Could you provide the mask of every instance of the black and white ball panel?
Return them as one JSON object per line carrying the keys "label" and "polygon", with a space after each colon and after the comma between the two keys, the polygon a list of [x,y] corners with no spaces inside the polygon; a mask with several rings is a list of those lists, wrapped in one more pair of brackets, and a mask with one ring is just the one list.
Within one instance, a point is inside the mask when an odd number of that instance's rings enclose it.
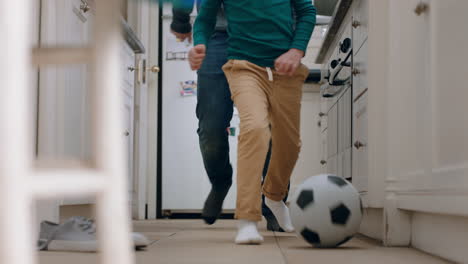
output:
{"label": "black and white ball panel", "polygon": [[[359,194],[352,184],[342,178],[337,176],[325,174],[308,178],[305,182],[300,185],[297,192],[293,195],[291,205],[291,212],[292,220],[297,232],[308,242],[317,246],[333,247],[345,242],[351,238],[357,231],[361,222],[362,214],[361,202]],[[319,237],[320,243],[313,243],[316,239],[313,237]]]}

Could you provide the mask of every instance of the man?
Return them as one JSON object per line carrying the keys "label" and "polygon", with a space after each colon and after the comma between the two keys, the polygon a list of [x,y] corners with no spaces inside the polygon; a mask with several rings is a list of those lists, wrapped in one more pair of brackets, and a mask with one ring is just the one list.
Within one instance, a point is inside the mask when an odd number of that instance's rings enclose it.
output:
{"label": "man", "polygon": [[[303,83],[308,74],[307,68],[300,63],[309,42],[316,21],[316,12],[310,0],[204,0],[194,26],[194,47],[189,54],[190,66],[195,70],[200,69],[206,55],[206,47],[215,28],[217,14],[223,4],[228,24],[229,39],[228,44],[228,62],[222,67],[230,86],[231,96],[239,111],[240,119],[240,130],[238,152],[237,198],[236,217],[239,221],[238,233],[235,240],[236,244],[260,244],[264,238],[258,233],[257,222],[261,220],[261,193],[265,194],[265,203],[272,212],[280,225],[287,232],[293,232],[289,211],[283,200],[287,192],[288,184],[300,150],[300,109]],[[272,156],[267,175],[262,187],[259,177],[263,166],[259,163],[267,154],[270,138],[272,143]],[[296,21],[294,28],[294,21],[291,15],[294,6]]]}
{"label": "man", "polygon": [[[199,121],[198,135],[200,147],[205,168],[212,185],[212,189],[205,202],[202,214],[203,218],[207,224],[213,224],[221,212],[224,199],[227,194],[232,183],[232,169],[229,158],[229,142],[226,130],[229,126],[233,113],[233,104],[228,84],[222,68],[227,61],[227,23],[222,7],[218,13],[214,32],[209,38],[205,61],[198,72],[198,89],[196,114]],[[179,40],[192,40],[192,27],[190,21],[190,15],[193,11],[194,1],[199,8],[201,2],[193,0],[176,0],[174,4],[171,31]],[[262,212],[267,221],[267,229],[271,231],[283,231],[278,224],[270,209],[263,204]],[[270,153],[269,151],[264,166],[263,175],[265,177],[268,167]]]}

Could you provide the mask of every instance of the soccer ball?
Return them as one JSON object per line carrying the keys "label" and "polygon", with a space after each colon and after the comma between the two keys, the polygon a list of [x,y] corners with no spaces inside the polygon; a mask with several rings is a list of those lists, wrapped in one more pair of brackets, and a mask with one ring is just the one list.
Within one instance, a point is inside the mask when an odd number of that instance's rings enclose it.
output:
{"label": "soccer ball", "polygon": [[323,174],[316,176],[310,177],[299,186],[297,191],[292,197],[290,206],[292,222],[298,235],[306,241],[316,247],[337,247],[349,241],[358,231],[361,221],[363,212],[362,203],[359,193],[349,182],[342,178],[334,175]]}

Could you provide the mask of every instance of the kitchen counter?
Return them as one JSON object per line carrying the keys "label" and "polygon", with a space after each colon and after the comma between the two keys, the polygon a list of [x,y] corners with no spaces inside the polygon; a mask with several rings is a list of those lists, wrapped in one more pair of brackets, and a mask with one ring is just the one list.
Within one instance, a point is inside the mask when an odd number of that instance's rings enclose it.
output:
{"label": "kitchen counter", "polygon": [[121,27],[124,38],[129,45],[135,53],[136,54],[140,54],[145,53],[145,48],[144,46],[133,30],[128,23],[128,22],[121,18]]}

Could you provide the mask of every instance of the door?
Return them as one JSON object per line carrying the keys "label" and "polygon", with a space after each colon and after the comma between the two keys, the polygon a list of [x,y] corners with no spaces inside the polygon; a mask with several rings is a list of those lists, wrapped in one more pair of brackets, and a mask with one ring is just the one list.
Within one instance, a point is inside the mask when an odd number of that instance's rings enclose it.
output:
{"label": "door", "polygon": [[159,64],[158,60],[159,30],[159,7],[158,3],[154,1],[138,0],[124,2],[128,26],[133,31],[135,36],[142,45],[131,64],[134,69],[133,74],[134,93],[133,122],[134,133],[133,142],[133,178],[131,184],[133,189],[132,194],[133,201],[132,206],[132,215],[134,219],[156,218],[156,195],[157,139],[158,96]]}
{"label": "door", "polygon": [[[160,87],[158,86],[160,78],[160,74],[149,74],[147,77],[146,117],[140,116],[140,121],[146,119],[147,132],[146,147],[146,155],[147,159],[146,168],[146,181],[141,180],[139,186],[143,187],[146,191],[146,197],[139,198],[146,201],[142,206],[147,208],[147,218],[152,219],[156,218],[157,214],[157,187],[157,176],[158,144],[158,119],[159,115],[158,111],[159,107],[158,103],[159,97]],[[149,14],[148,21],[146,38],[147,48],[147,65],[158,65],[159,61],[159,43],[160,35],[159,20],[160,16],[159,9],[159,5],[152,1],[144,1],[144,3],[151,3],[143,10],[147,10]],[[140,113],[144,113],[143,103],[140,106]],[[140,171],[139,176],[143,175]],[[145,153],[141,151],[139,153]],[[140,201],[140,206],[142,205]]]}

